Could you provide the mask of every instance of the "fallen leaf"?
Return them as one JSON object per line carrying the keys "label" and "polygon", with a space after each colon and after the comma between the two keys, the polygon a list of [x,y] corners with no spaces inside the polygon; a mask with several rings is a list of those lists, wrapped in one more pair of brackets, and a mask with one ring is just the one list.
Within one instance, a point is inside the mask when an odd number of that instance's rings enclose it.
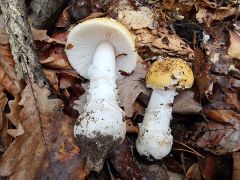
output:
{"label": "fallen leaf", "polygon": [[138,133],[139,130],[137,126],[134,126],[132,120],[130,118],[126,118],[128,119],[125,119],[126,125],[126,132],[131,133]]}
{"label": "fallen leaf", "polygon": [[160,52],[162,48],[163,49],[167,51],[174,52],[175,54],[182,55],[188,55],[193,53],[193,51],[188,44],[185,43],[181,38],[176,35],[172,34],[174,35],[166,34],[162,34],[160,38],[158,38],[154,41],[153,41],[152,45],[155,47],[157,47]]}
{"label": "fallen leaf", "polygon": [[236,126],[236,128],[240,128],[237,126],[240,126],[240,114],[238,114],[231,110],[211,110],[207,108],[205,108],[204,107],[203,112],[207,117],[220,123],[225,123],[230,124],[234,126]]}
{"label": "fallen leaf", "polygon": [[224,180],[231,179],[232,177],[232,159],[229,158],[225,156],[218,156],[208,153],[204,156],[206,157],[203,159],[202,158],[198,160],[199,167],[201,171],[202,176],[204,180],[222,179]]}
{"label": "fallen leaf", "polygon": [[186,114],[199,113],[201,111],[202,107],[200,103],[195,100],[194,99],[194,92],[189,90],[185,90],[187,91],[182,91],[174,98],[173,107],[173,112],[178,113]]}
{"label": "fallen leaf", "polygon": [[120,102],[120,107],[124,107],[125,115],[129,117],[131,117],[133,114],[133,106],[134,102],[140,93],[148,94],[149,95],[150,94],[150,90],[146,88],[144,81],[146,73],[146,70],[143,64],[137,63],[136,69],[134,70],[133,74],[118,81],[117,82],[118,91]]}
{"label": "fallen leaf", "polygon": [[216,178],[217,169],[216,166],[217,161],[216,163],[216,157],[214,155],[208,154],[207,155],[205,158],[206,159],[200,159],[199,162],[199,167],[201,171],[202,176],[204,179],[205,180],[211,180]]}
{"label": "fallen leaf", "polygon": [[[45,54],[43,55],[45,56],[40,59],[40,63],[44,65],[45,66],[57,69],[72,69],[71,65],[70,65],[65,53],[65,48],[62,46],[59,45],[57,46],[52,47],[48,50],[47,55]],[[47,56],[47,58],[46,59],[42,59],[46,56]]]}
{"label": "fallen leaf", "polygon": [[240,60],[240,33],[235,31],[229,30],[230,40],[230,45],[228,49],[228,55],[234,58],[236,58]]}
{"label": "fallen leaf", "polygon": [[152,164],[146,165],[137,161],[133,153],[133,142],[127,139],[125,139],[122,144],[119,145],[115,148],[114,149],[110,155],[109,159],[113,166],[119,177],[119,178],[128,180],[135,179],[158,179],[165,180],[170,179],[167,177],[169,177],[165,169],[160,165],[156,164]]}
{"label": "fallen leaf", "polygon": [[15,73],[15,64],[12,57],[9,46],[0,46],[0,83],[3,88],[7,91],[14,96],[14,95],[18,94],[21,90],[21,84]]}
{"label": "fallen leaf", "polygon": [[218,6],[219,5],[214,2],[212,2],[208,0],[196,0],[197,7],[198,6],[212,8],[214,9],[218,7]]}
{"label": "fallen leaf", "polygon": [[72,86],[76,81],[77,78],[74,76],[68,74],[60,73],[61,77],[60,78],[60,83],[59,88],[61,89],[65,89]]}
{"label": "fallen leaf", "polygon": [[66,32],[56,32],[51,35],[47,42],[49,43],[56,42],[58,44],[60,44],[65,45],[67,40],[67,37],[69,33],[69,31],[64,31]]}
{"label": "fallen leaf", "polygon": [[81,95],[78,99],[79,100],[75,100],[74,103],[73,108],[78,111],[78,113],[79,115],[83,113],[83,111],[84,107],[87,102],[87,93],[89,85],[89,83],[85,83],[83,84],[82,85],[83,90],[84,88],[85,93]]}
{"label": "fallen leaf", "polygon": [[213,153],[218,155],[236,151],[240,149],[240,136],[239,125],[237,125],[238,128],[233,127],[232,125],[222,124],[215,122],[211,121],[205,126],[207,127],[197,127],[200,128],[205,133],[198,139],[197,144],[200,147],[205,149],[203,150],[209,151]]}
{"label": "fallen leaf", "polygon": [[198,164],[197,163],[193,163],[195,164],[191,165],[186,174],[186,176],[185,180],[202,180],[201,172]]}
{"label": "fallen leaf", "polygon": [[[25,132],[22,136],[17,136],[14,142],[10,145],[1,158],[0,165],[0,175],[4,177],[7,176],[12,179],[65,179],[84,179],[88,172],[79,154],[80,150],[76,144],[73,134],[73,120],[61,112],[61,101],[58,99],[47,99],[50,94],[48,90],[40,88],[34,84],[30,85],[28,84],[21,93],[21,100],[19,104],[22,108],[19,114],[19,121],[22,125]],[[32,89],[35,94],[34,97],[32,93]]]}
{"label": "fallen leaf", "polygon": [[20,94],[19,94],[15,95],[15,96],[13,100],[9,100],[8,103],[8,104],[10,111],[9,113],[6,113],[6,118],[16,127],[19,123],[19,114],[22,108],[23,107],[19,105],[20,99]]}
{"label": "fallen leaf", "polygon": [[183,180],[184,178],[184,176],[180,174],[169,171],[167,171],[168,177],[169,175],[169,180]]}
{"label": "fallen leaf", "polygon": [[148,44],[153,42],[156,38],[152,35],[150,31],[146,29],[140,29],[135,31],[136,39],[136,46],[139,47],[148,45]]}
{"label": "fallen leaf", "polygon": [[17,138],[15,137],[20,136],[24,134],[24,130],[21,124],[22,123],[19,123],[16,128],[17,129],[9,129],[8,128],[7,133],[14,138]]}
{"label": "fallen leaf", "polygon": [[89,19],[104,17],[102,16],[106,15],[106,13],[100,12],[92,12],[90,15],[85,18],[80,20],[79,22],[83,22],[87,20],[91,20]]}
{"label": "fallen leaf", "polygon": [[33,36],[33,40],[38,41],[36,40],[41,41],[46,41],[46,43],[49,39],[49,36],[47,34],[47,30],[43,30],[35,29],[35,28],[31,26],[32,36]]}
{"label": "fallen leaf", "polygon": [[197,19],[199,23],[204,23],[208,26],[206,27],[211,27],[211,23],[216,20],[216,21],[220,21],[224,19],[237,13],[237,11],[235,7],[229,7],[229,9],[217,9],[213,12],[209,10],[204,8],[200,8],[197,13],[196,15],[196,19]]}
{"label": "fallen leaf", "polygon": [[53,71],[55,70],[47,69],[43,69],[43,71],[46,77],[49,81],[51,85],[54,89],[56,93],[59,93],[60,92],[59,85],[59,81],[57,76],[57,72]]}
{"label": "fallen leaf", "polygon": [[141,7],[140,6],[139,11],[127,10],[119,11],[118,14],[118,20],[124,24],[130,29],[140,29],[148,27],[152,27],[153,25],[153,14],[149,8],[145,7]]}
{"label": "fallen leaf", "polygon": [[8,99],[5,93],[1,92],[0,93],[0,129],[2,129],[3,125],[3,117],[4,119],[3,115],[4,117],[3,111],[7,103]]}

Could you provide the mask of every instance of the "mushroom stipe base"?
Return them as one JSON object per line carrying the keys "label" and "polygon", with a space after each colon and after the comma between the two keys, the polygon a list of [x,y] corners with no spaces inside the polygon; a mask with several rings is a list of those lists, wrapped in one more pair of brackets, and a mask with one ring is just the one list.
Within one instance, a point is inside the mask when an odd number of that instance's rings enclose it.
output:
{"label": "mushroom stipe base", "polygon": [[122,139],[121,138],[115,139],[110,135],[106,135],[104,136],[99,133],[96,133],[96,137],[94,138],[90,138],[86,136],[82,135],[76,135],[76,139],[78,144],[80,148],[81,154],[85,159],[86,157],[86,162],[88,166],[90,169],[95,171],[98,172],[102,169],[104,162],[104,160],[109,151],[111,151],[116,145],[121,143],[122,141]]}

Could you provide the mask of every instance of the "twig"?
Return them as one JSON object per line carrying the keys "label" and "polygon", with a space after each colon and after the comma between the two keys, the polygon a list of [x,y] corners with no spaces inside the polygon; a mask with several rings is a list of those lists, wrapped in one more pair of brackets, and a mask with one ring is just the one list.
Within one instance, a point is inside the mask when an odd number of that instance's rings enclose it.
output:
{"label": "twig", "polygon": [[173,141],[175,142],[182,145],[183,146],[189,149],[188,151],[187,149],[187,153],[190,149],[191,153],[198,155],[197,156],[204,158],[202,159],[206,158],[205,157],[190,147],[183,143],[176,140]]}
{"label": "twig", "polygon": [[173,149],[171,150],[180,151],[189,152],[190,153],[200,157],[204,159],[205,157],[204,156],[200,154],[186,149],[176,148],[177,149]]}

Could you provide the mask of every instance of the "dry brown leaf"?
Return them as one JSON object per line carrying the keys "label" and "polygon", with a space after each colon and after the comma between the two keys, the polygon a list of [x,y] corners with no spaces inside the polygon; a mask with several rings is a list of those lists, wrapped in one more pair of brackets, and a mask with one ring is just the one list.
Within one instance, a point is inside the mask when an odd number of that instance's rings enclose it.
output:
{"label": "dry brown leaf", "polygon": [[205,159],[199,159],[199,167],[201,171],[202,176],[204,179],[205,180],[211,180],[216,178],[217,171],[216,171],[217,169],[216,158],[215,156],[211,154],[207,154],[205,157]]}
{"label": "dry brown leaf", "polygon": [[240,114],[238,114],[235,112],[231,110],[212,110],[207,108],[203,108],[203,112],[207,117],[220,123],[225,123],[230,124],[237,127],[234,128],[240,128]]}
{"label": "dry brown leaf", "polygon": [[196,19],[197,19],[199,23],[204,23],[209,27],[210,27],[212,22],[215,20],[219,21],[225,19],[225,18],[233,15],[237,13],[237,11],[235,7],[231,7],[228,9],[217,9],[213,12],[209,10],[204,8],[200,8],[197,13],[196,15]]}
{"label": "dry brown leaf", "polygon": [[[19,114],[19,121],[22,125],[25,132],[23,135],[16,137],[15,141],[11,144],[2,157],[0,163],[0,176],[7,176],[12,179],[84,179],[84,178],[88,172],[79,154],[79,149],[75,142],[73,135],[73,120],[61,112],[61,101],[58,99],[48,99],[50,92],[47,90],[40,88],[33,84],[30,87],[29,83],[21,93],[21,100],[19,104],[22,108]],[[31,90],[35,93],[34,97]]]}
{"label": "dry brown leaf", "polygon": [[5,93],[1,92],[0,93],[0,129],[2,129],[3,123],[3,115],[4,117],[3,112],[3,111],[7,103],[8,99]]}
{"label": "dry brown leaf", "polygon": [[162,166],[158,164],[144,164],[138,161],[137,160],[134,156],[133,151],[133,142],[132,142],[126,138],[123,142],[123,143],[117,146],[112,152],[109,158],[110,161],[121,179],[127,179],[125,180],[136,179],[158,179],[165,180],[169,179],[169,175],[167,174],[166,169]]}
{"label": "dry brown leaf", "polygon": [[138,133],[139,130],[137,126],[134,126],[132,120],[130,118],[126,118],[128,119],[125,119],[126,125],[126,132],[131,133]]}
{"label": "dry brown leaf", "polygon": [[154,40],[152,44],[155,48],[156,46],[161,52],[161,49],[168,50],[166,51],[174,52],[176,57],[176,54],[181,55],[185,55],[192,54],[193,52],[193,51],[188,44],[185,43],[181,38],[176,35],[164,34],[163,33],[159,39],[158,37],[155,41]]}
{"label": "dry brown leaf", "polygon": [[194,100],[194,92],[192,91],[187,90],[179,93],[174,99],[173,108],[173,112],[177,113],[188,114],[194,113],[198,113],[200,112],[202,108],[201,104]]}
{"label": "dry brown leaf", "polygon": [[13,95],[13,96],[18,94],[21,90],[21,86],[20,82],[15,73],[15,64],[12,57],[9,46],[0,46],[0,83],[3,88],[11,94]]}
{"label": "dry brown leaf", "polygon": [[218,155],[236,151],[240,149],[240,137],[239,124],[234,126],[237,126],[237,128],[231,125],[226,125],[211,121],[206,127],[197,127],[203,129],[201,130],[205,133],[198,139],[197,144],[198,146],[205,149],[206,150]]}
{"label": "dry brown leaf", "polygon": [[66,32],[56,32],[52,34],[47,42],[49,43],[56,42],[58,44],[60,44],[65,45],[67,40],[67,37],[69,33],[69,31],[64,31]]}
{"label": "dry brown leaf", "polygon": [[139,11],[127,10],[119,11],[118,14],[118,20],[124,24],[130,29],[140,29],[148,27],[153,27],[153,14],[149,8],[145,7],[141,7],[140,6]]}
{"label": "dry brown leaf", "polygon": [[36,40],[41,41],[46,41],[46,43],[49,39],[49,36],[47,34],[47,30],[42,30],[36,29],[33,27],[31,27],[32,34],[33,38],[33,40],[38,41]]}
{"label": "dry brown leaf", "polygon": [[77,78],[73,76],[66,74],[61,74],[60,81],[60,86],[59,84],[60,89],[65,89],[72,86],[75,82]]}
{"label": "dry brown leaf", "polygon": [[65,53],[65,48],[62,46],[54,46],[56,47],[52,47],[48,52],[48,57],[45,59],[41,59],[40,62],[42,64],[45,66],[57,69],[72,69],[71,65],[70,65]]}
{"label": "dry brown leaf", "polygon": [[90,15],[85,18],[80,20],[79,22],[83,22],[87,20],[89,20],[95,18],[104,17],[102,16],[106,15],[106,13],[100,12],[92,12]]}
{"label": "dry brown leaf", "polygon": [[49,81],[51,85],[58,94],[60,90],[59,89],[59,81],[57,76],[57,72],[53,70],[49,69],[43,69],[43,71],[46,77]]}
{"label": "dry brown leaf", "polygon": [[157,37],[155,37],[151,34],[150,30],[144,29],[140,29],[135,31],[136,39],[136,46],[139,47],[148,45],[148,44],[153,42],[156,38]]}
{"label": "dry brown leaf", "polygon": [[17,138],[15,137],[20,136],[24,134],[24,130],[21,124],[22,123],[19,123],[16,128],[17,129],[9,129],[8,128],[7,133],[14,138]]}
{"label": "dry brown leaf", "polygon": [[228,55],[234,58],[236,58],[240,60],[240,33],[236,31],[229,30],[230,40],[230,45],[228,49]]}
{"label": "dry brown leaf", "polygon": [[6,114],[7,119],[10,120],[11,123],[16,127],[19,123],[19,114],[21,110],[22,107],[18,104],[20,101],[20,96],[18,93],[16,96],[15,94],[14,100],[9,100],[8,103],[10,111],[10,112]]}
{"label": "dry brown leaf", "polygon": [[133,114],[133,106],[134,102],[140,93],[143,93],[148,95],[150,94],[150,90],[146,88],[144,81],[146,73],[146,70],[143,64],[137,63],[136,69],[134,71],[131,75],[122,79],[117,82],[118,91],[120,102],[120,106],[123,107],[124,107],[124,109],[126,116],[131,117]]}
{"label": "dry brown leaf", "polygon": [[185,180],[202,180],[201,172],[198,164],[197,163],[193,163],[195,164],[191,165],[186,174],[186,176]]}
{"label": "dry brown leaf", "polygon": [[82,87],[85,91],[85,93],[79,97],[79,99],[75,101],[74,102],[73,108],[78,111],[79,114],[82,114],[83,113],[83,109],[85,105],[87,102],[87,95],[88,95],[87,93],[89,85],[89,83],[86,83],[82,84]]}
{"label": "dry brown leaf", "polygon": [[209,7],[207,8],[211,7],[209,8],[214,8],[214,9],[218,7],[218,6],[215,2],[211,2],[208,0],[196,0],[196,4],[199,6],[204,7]]}
{"label": "dry brown leaf", "polygon": [[31,26],[32,35],[34,40],[37,41],[44,41],[48,43],[52,43],[54,42],[58,44],[65,45],[66,43],[66,38],[69,33],[69,31],[61,32],[56,32],[49,37],[47,34],[47,30],[35,29],[35,28]]}

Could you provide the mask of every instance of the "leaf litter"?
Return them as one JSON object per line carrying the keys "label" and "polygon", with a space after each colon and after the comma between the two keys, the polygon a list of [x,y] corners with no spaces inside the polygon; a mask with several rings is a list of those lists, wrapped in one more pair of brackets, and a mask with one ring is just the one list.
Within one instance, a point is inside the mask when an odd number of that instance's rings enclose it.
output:
{"label": "leaf litter", "polygon": [[[14,72],[14,65],[8,44],[8,38],[4,29],[5,25],[1,15],[0,18],[0,108],[1,132],[0,153],[4,153],[0,162],[0,176],[9,176],[13,179],[28,177],[28,179],[70,179],[84,179],[90,173],[81,157],[81,147],[77,147],[73,134],[73,125],[76,118],[82,111],[87,97],[88,82],[77,74],[69,64],[64,51],[65,42],[70,29],[75,23],[98,17],[111,17],[122,22],[131,30],[136,42],[137,51],[141,60],[132,74],[118,81],[119,102],[126,114],[126,122],[128,126],[128,135],[122,144],[112,150],[106,161],[109,165],[102,171],[110,173],[112,177],[124,179],[139,178],[155,178],[170,179],[171,171],[185,175],[187,179],[212,179],[220,176],[220,170],[219,161],[226,165],[226,173],[221,176],[230,179],[229,169],[234,166],[233,175],[237,180],[240,175],[236,173],[236,153],[231,153],[240,150],[239,117],[240,103],[239,98],[240,78],[239,47],[238,4],[234,1],[169,1],[149,1],[145,0],[129,1],[114,1],[92,1],[90,7],[84,0],[76,6],[71,2],[67,5],[55,24],[54,31],[50,33],[43,29],[39,30],[32,28],[33,36],[37,44],[40,54],[40,58],[45,74],[60,99],[49,99],[47,90],[31,87],[18,80]],[[150,64],[159,58],[170,57],[180,57],[186,60],[194,68],[195,84],[191,90],[184,91],[177,96],[173,104],[174,118],[171,125],[174,132],[174,139],[179,141],[200,152],[207,158],[202,159],[191,154],[174,144],[180,151],[173,150],[167,158],[159,162],[154,162],[150,165],[138,155],[134,147],[138,125],[142,120],[151,92],[145,85],[145,75]],[[203,30],[207,36],[207,40],[203,42]],[[38,94],[35,98],[32,93]],[[177,131],[182,131],[178,136]],[[181,30],[184,26],[187,30]],[[180,175],[179,179],[184,178]]]}

